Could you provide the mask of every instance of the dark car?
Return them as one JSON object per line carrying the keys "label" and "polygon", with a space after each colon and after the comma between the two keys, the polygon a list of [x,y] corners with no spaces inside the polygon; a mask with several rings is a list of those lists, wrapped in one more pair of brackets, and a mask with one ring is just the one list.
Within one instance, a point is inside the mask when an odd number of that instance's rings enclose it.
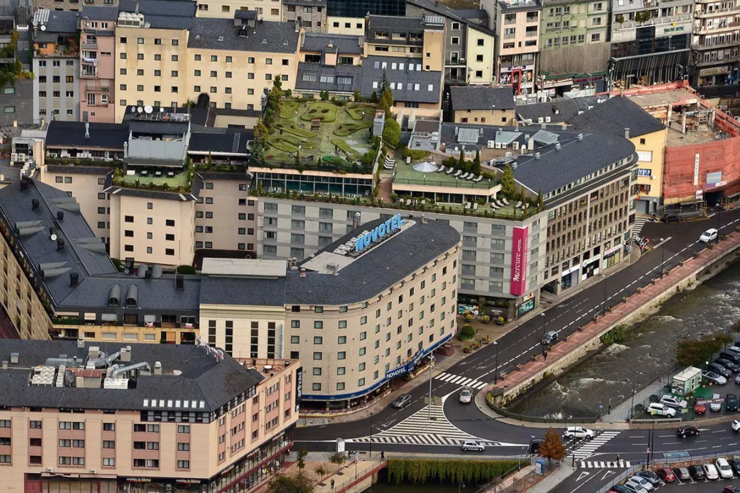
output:
{"label": "dark car", "polygon": [[661,217],[661,221],[666,223],[681,222],[682,220],[681,216],[680,216],[676,214],[666,214]]}
{"label": "dark car", "polygon": [[740,354],[736,353],[737,352],[726,350],[722,350],[724,351],[721,351],[719,356],[720,358],[729,360],[733,362],[737,365],[740,365]]}
{"label": "dark car", "polygon": [[688,467],[691,477],[695,480],[703,480],[705,476],[704,470],[703,469],[701,465],[693,465]]}
{"label": "dark car", "polygon": [[633,493],[635,492],[631,489],[625,486],[619,485],[615,485],[611,487],[610,492],[619,493]]}
{"label": "dark car", "polygon": [[673,471],[676,477],[677,478],[681,481],[690,481],[691,479],[691,475],[687,467],[682,467],[680,468],[674,468]]}
{"label": "dark car", "polygon": [[720,358],[716,360],[715,359],[715,363],[720,365],[735,373],[736,373],[740,370],[740,366],[734,362],[729,360],[725,358]]}
{"label": "dark car", "polygon": [[533,438],[530,442],[529,449],[529,453],[533,455],[537,454],[539,450],[540,445],[544,442],[544,439]]}
{"label": "dark car", "polygon": [[661,468],[656,471],[656,473],[660,479],[666,483],[672,483],[676,481],[676,476],[671,468]]}
{"label": "dark car", "polygon": [[678,428],[676,433],[679,437],[683,438],[689,436],[695,436],[700,434],[699,429],[694,426],[689,425],[683,426]]}
{"label": "dark car", "polygon": [[738,411],[739,406],[738,402],[738,398],[737,395],[733,394],[727,394],[725,400],[725,405],[726,411]]}
{"label": "dark car", "polygon": [[740,476],[740,459],[730,459],[728,462],[732,469],[733,469],[733,473],[737,476]]}
{"label": "dark car", "polygon": [[715,372],[727,378],[731,376],[732,372],[728,369],[723,366],[716,363],[710,363],[708,366],[708,370],[711,371]]}
{"label": "dark car", "polygon": [[654,471],[650,470],[640,471],[635,474],[635,475],[640,477],[644,479],[654,486],[658,486],[662,484],[660,477]]}
{"label": "dark car", "polygon": [[410,394],[403,394],[393,401],[392,406],[399,409],[403,408],[411,404],[411,400],[412,398]]}

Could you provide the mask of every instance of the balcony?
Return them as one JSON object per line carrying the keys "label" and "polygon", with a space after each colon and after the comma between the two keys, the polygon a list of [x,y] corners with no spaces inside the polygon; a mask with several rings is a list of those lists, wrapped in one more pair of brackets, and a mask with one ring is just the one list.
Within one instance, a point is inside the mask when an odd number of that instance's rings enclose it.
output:
{"label": "balcony", "polygon": [[691,14],[683,14],[681,15],[663,17],[654,17],[645,22],[627,21],[621,23],[617,21],[613,22],[612,27],[614,31],[619,32],[634,30],[639,27],[654,26],[658,27],[670,25],[681,22],[690,22],[692,18]]}
{"label": "balcony", "polygon": [[716,26],[709,27],[704,25],[694,32],[694,34],[702,35],[703,34],[712,34],[718,32],[722,32],[725,30],[730,30],[740,26],[740,21],[735,21],[727,23],[726,22]]}
{"label": "balcony", "polygon": [[711,59],[707,61],[702,60],[700,61],[696,61],[695,64],[697,67],[701,67],[718,65],[723,63],[728,64],[736,62],[740,60],[740,56],[731,56],[718,59]]}
{"label": "balcony", "polygon": [[700,50],[698,51],[706,50],[719,49],[738,46],[738,41],[729,40],[729,41],[722,42],[710,44],[700,43],[693,43],[690,47],[694,50]]}
{"label": "balcony", "polygon": [[693,13],[695,18],[704,18],[713,17],[719,15],[735,13],[740,12],[740,6],[734,6],[736,7],[719,8],[715,8],[711,10],[697,10]]}
{"label": "balcony", "polygon": [[81,43],[81,49],[84,50],[88,50],[97,51],[98,49],[98,45],[97,41],[92,42],[88,41],[86,41]]}
{"label": "balcony", "polygon": [[98,75],[97,68],[95,67],[88,67],[82,66],[80,72],[80,78],[83,79],[97,79]]}

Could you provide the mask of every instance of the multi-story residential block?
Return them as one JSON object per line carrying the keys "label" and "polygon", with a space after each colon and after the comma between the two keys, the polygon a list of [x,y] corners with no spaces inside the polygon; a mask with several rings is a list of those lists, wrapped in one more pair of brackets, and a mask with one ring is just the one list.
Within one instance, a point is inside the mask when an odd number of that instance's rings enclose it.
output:
{"label": "multi-story residential block", "polygon": [[163,4],[155,0],[142,0],[137,2],[133,13],[120,10],[116,27],[116,71],[115,84],[117,97],[115,115],[116,122],[121,122],[129,105],[162,107],[171,106],[178,107],[186,103],[192,95],[188,91],[189,78],[187,71],[189,66],[187,58],[188,35],[194,21],[195,3],[188,1],[174,1]]}
{"label": "multi-story residential block", "polygon": [[495,30],[498,40],[498,45],[496,49],[496,58],[495,78],[499,84],[511,86],[517,94],[534,93],[536,79],[538,59],[540,48],[540,24],[542,5],[541,0],[481,0],[481,6],[494,16]]}
{"label": "multi-story residential block", "polygon": [[454,86],[450,88],[452,116],[455,123],[479,123],[489,125],[512,125],[516,124],[515,113],[515,103],[511,88],[505,86],[501,87]]}
{"label": "multi-story residential block", "polygon": [[735,1],[725,2],[710,2],[700,1],[695,3],[695,16],[692,45],[693,52],[692,67],[693,65],[692,85],[699,87],[736,84],[740,78],[740,46],[740,4]]}
{"label": "multi-story residential block", "polygon": [[35,54],[33,59],[34,85],[34,123],[40,124],[43,119],[47,121],[54,119],[64,121],[77,121],[79,117],[79,54],[78,29],[79,13],[71,11],[57,11],[45,9],[37,9],[33,16],[33,47]]}
{"label": "multi-story residential block", "polygon": [[271,22],[281,22],[281,0],[225,0],[221,1],[207,0],[197,0],[197,17],[233,19],[236,11],[251,11],[255,13],[258,19]]}
{"label": "multi-story residential block", "polygon": [[321,91],[329,91],[330,95],[344,101],[351,99],[355,90],[359,90],[361,86],[363,43],[362,37],[333,34],[325,34],[307,33],[303,37],[300,49],[300,59],[295,86],[295,93],[305,98],[319,98]]}
{"label": "multi-story residential block", "polygon": [[256,359],[242,365],[220,350],[203,345],[177,345],[91,343],[68,341],[0,340],[0,354],[6,363],[0,371],[5,385],[0,410],[3,484],[10,491],[139,491],[139,487],[177,492],[194,491],[225,492],[248,491],[270,477],[283,466],[297,419],[302,389],[303,372],[297,361]]}
{"label": "multi-story residential block", "polygon": [[32,125],[34,121],[34,98],[37,93],[34,89],[34,81],[26,77],[26,72],[32,70],[30,49],[32,49],[30,23],[33,17],[33,6],[30,0],[16,0],[7,2],[0,6],[0,69],[7,75],[0,85],[0,126],[7,127],[21,125]]}
{"label": "multi-story residential block", "polygon": [[636,0],[632,2],[625,2],[621,0],[612,0],[611,11],[611,56],[609,67],[610,88],[617,84],[628,87],[632,84],[648,85],[681,79],[687,72],[686,68],[690,59],[691,28],[694,4],[693,0]]}
{"label": "multi-story residential block", "polygon": [[115,29],[119,10],[115,7],[84,6],[80,20],[80,71],[79,76],[80,110],[81,120],[94,122],[111,123],[115,122],[115,64],[116,44]]}
{"label": "multi-story residential block", "polygon": [[445,20],[445,84],[455,85],[468,84],[491,84],[494,80],[494,52],[496,45],[495,33],[489,26],[489,18],[485,11],[466,11],[454,10],[440,3],[429,0],[409,0],[407,4],[407,16],[421,17],[427,15],[435,15],[442,16]]}
{"label": "multi-story residential block", "polygon": [[355,35],[362,35],[366,30],[365,21],[367,15],[392,16],[404,17],[406,14],[406,0],[327,0],[327,32],[332,33]]}
{"label": "multi-story residential block", "polygon": [[301,27],[307,32],[326,32],[327,28],[328,15],[326,0],[283,0],[282,17],[282,22],[294,22],[299,21]]}

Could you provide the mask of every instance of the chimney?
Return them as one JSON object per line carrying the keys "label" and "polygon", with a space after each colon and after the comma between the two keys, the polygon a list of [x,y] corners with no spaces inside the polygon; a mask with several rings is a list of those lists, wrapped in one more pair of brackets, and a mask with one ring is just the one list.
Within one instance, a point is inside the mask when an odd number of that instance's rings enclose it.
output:
{"label": "chimney", "polygon": [[84,349],[85,345],[84,341],[84,337],[79,337],[77,340],[77,348],[80,349]]}
{"label": "chimney", "polygon": [[624,129],[624,135],[625,139],[629,140],[630,136],[630,128],[628,127]]}
{"label": "chimney", "polygon": [[459,128],[457,127],[455,127],[455,136],[459,135],[458,134]]}
{"label": "chimney", "polygon": [[77,273],[70,273],[70,286],[75,286],[78,284],[79,280],[79,274]]}
{"label": "chimney", "polygon": [[555,144],[555,148],[556,150],[560,150],[561,149],[561,145],[559,142]]}
{"label": "chimney", "polygon": [[534,155],[535,159],[538,160],[540,159],[540,155],[541,156],[539,152],[536,152]]}
{"label": "chimney", "polygon": [[57,240],[57,250],[59,251],[63,251],[65,248],[65,242],[63,239],[59,238]]}
{"label": "chimney", "polygon": [[305,268],[301,268],[301,272],[300,276],[302,277],[306,277],[306,270]]}
{"label": "chimney", "polygon": [[8,362],[9,361],[6,360],[2,361],[2,368],[3,370],[7,370],[8,368]]}
{"label": "chimney", "polygon": [[35,198],[33,198],[32,201],[32,210],[37,210],[39,207],[39,200]]}
{"label": "chimney", "polygon": [[19,360],[19,353],[15,352],[14,352],[10,354],[10,363],[13,364],[18,364]]}
{"label": "chimney", "polygon": [[162,366],[161,362],[157,361],[156,361],[154,365],[154,375],[162,375]]}
{"label": "chimney", "polygon": [[180,290],[184,289],[184,278],[182,274],[177,274],[176,277],[176,289]]}
{"label": "chimney", "polygon": [[89,126],[89,122],[86,122],[85,125],[85,139],[88,140],[90,139]]}

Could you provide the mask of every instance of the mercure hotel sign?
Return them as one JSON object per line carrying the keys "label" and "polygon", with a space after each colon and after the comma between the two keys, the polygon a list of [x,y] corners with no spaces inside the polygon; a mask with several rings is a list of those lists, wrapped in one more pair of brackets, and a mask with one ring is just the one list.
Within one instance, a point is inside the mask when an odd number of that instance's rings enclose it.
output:
{"label": "mercure hotel sign", "polygon": [[401,214],[397,214],[367,233],[358,237],[356,244],[356,252],[360,252],[374,243],[402,227],[404,223]]}
{"label": "mercure hotel sign", "polygon": [[516,296],[520,296],[524,294],[526,290],[526,276],[528,249],[528,226],[523,227],[513,227],[513,234],[512,255],[511,266],[510,293]]}

